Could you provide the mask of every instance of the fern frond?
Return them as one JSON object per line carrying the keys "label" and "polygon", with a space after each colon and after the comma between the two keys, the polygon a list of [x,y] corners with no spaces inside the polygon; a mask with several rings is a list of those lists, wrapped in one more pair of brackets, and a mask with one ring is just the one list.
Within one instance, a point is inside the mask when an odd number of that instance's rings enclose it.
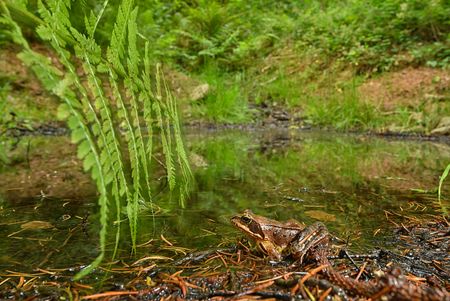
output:
{"label": "fern frond", "polygon": [[[117,76],[111,67],[107,67],[109,74],[110,82],[115,98],[117,102],[121,117],[124,122],[127,132],[125,136],[127,140],[133,183],[133,193],[132,197],[127,197],[127,213],[129,221],[132,243],[133,252],[135,251],[137,232],[137,225],[138,203],[141,198],[141,171],[142,167],[139,158],[140,149],[139,136],[135,133],[135,128],[140,129],[139,119],[137,113],[138,108],[135,102],[134,87],[129,79],[125,79],[124,86],[126,87],[131,99],[131,114],[128,110],[127,106],[124,101],[119,88],[115,80]],[[130,22],[135,22],[137,10],[134,10],[132,16],[131,14]],[[116,51],[108,48],[108,53],[113,53]],[[129,65],[130,68],[130,59],[128,59]],[[112,41],[110,48],[113,44]]]}
{"label": "fern frond", "polygon": [[[148,129],[149,133],[148,134],[147,143],[145,143],[144,137],[140,125],[137,130],[138,132],[137,136],[139,137],[140,151],[139,153],[143,168],[147,193],[150,203],[151,201],[151,192],[150,179],[151,181],[149,170],[151,161],[152,147],[152,137],[153,133],[151,128]],[[146,111],[151,110],[150,103],[150,99],[147,98],[147,93],[141,92],[138,97],[137,102],[139,104],[144,104],[141,106],[144,113],[144,119],[151,118]],[[137,114],[137,112],[134,113]]]}
{"label": "fern frond", "polygon": [[20,45],[26,49],[26,50],[30,50],[29,44],[28,43],[24,37],[21,30],[19,25],[14,21],[11,15],[10,11],[8,7],[4,1],[1,1],[0,3],[2,10],[2,16],[0,16],[0,23],[9,26],[10,30],[10,35],[12,39],[15,43]]}
{"label": "fern frond", "polygon": [[107,54],[108,61],[113,65],[116,70],[122,74],[125,74],[125,69],[122,63],[122,59],[124,58],[125,54],[126,37],[128,21],[134,4],[132,0],[121,1],[123,2],[119,7],[114,28],[112,33],[110,47],[108,47]]}
{"label": "fern frond", "polygon": [[[81,95],[80,100],[83,105],[86,118],[88,122],[94,122],[93,129],[94,136],[99,136],[101,140],[100,146],[104,146],[107,152],[102,152],[102,163],[107,171],[113,170],[111,171],[115,174],[107,178],[113,178],[116,183],[114,187],[127,187],[126,179],[123,172],[120,174],[120,163],[119,164],[118,168],[114,168],[114,162],[122,162],[121,160],[113,150],[111,150],[110,145],[104,132],[100,130],[94,131],[102,127],[102,123],[98,117],[95,109],[90,102],[88,94],[85,88],[82,84],[76,72],[76,68],[70,61],[70,54],[62,48],[59,37],[55,34],[51,34],[51,42],[54,48],[57,52],[63,64],[69,72],[73,79],[76,87]],[[100,49],[92,39],[87,39],[72,28],[71,32],[79,43],[79,45],[88,45],[89,55],[92,58],[96,61],[100,61]],[[113,196],[116,201],[117,208],[120,208],[120,193],[113,189]],[[77,51],[82,58],[87,53],[82,47],[76,47]],[[78,106],[77,102],[73,102],[71,106]],[[122,175],[118,179],[115,175]],[[111,167],[106,164],[105,163],[111,164]]]}
{"label": "fern frond", "polygon": [[93,162],[84,167],[88,169],[92,168],[92,172],[93,178],[97,183],[100,194],[99,200],[100,210],[100,217],[101,229],[99,234],[100,242],[100,253],[96,260],[89,266],[80,272],[75,277],[75,279],[79,279],[87,274],[101,262],[104,256],[105,252],[108,215],[108,203],[109,205],[108,195],[106,188],[109,181],[105,176],[105,172],[103,169],[99,153],[97,149],[95,141],[84,121],[81,113],[71,105],[75,101],[71,98],[75,95],[67,90],[65,94],[58,95],[64,100],[71,112],[71,116],[68,121],[71,125],[71,129],[79,129],[73,132],[83,133],[83,137],[77,137],[77,139],[81,139],[84,141],[79,146],[79,150],[82,150],[82,155],[87,156],[83,162]]}
{"label": "fern frond", "polygon": [[[134,91],[144,90],[144,82],[137,76],[139,75],[138,70],[140,59],[139,53],[137,49],[137,43],[136,39],[137,35],[137,8],[133,10],[130,18],[128,27],[129,31],[128,36],[129,37],[128,44],[128,69],[129,79],[125,80],[125,85],[131,92],[130,102],[132,110],[132,117],[135,128],[135,135],[137,142],[138,152],[144,173],[144,180],[146,185],[146,189],[148,197],[151,197],[150,177],[149,168],[152,148],[151,139],[152,139],[151,132],[149,137],[150,143],[145,144],[141,126],[139,111],[144,111],[144,120],[148,115],[149,106],[144,103],[150,104],[151,100],[145,98],[146,93],[141,93],[136,97]],[[150,132],[152,126],[150,126]]]}
{"label": "fern frond", "polygon": [[[156,93],[154,93],[151,83],[149,44],[145,44],[144,69],[140,72],[141,59],[137,46],[137,8],[134,8],[132,0],[123,0],[119,8],[110,43],[104,59],[101,47],[95,42],[94,35],[108,2],[103,1],[103,7],[98,15],[91,14],[85,18],[86,35],[71,26],[70,17],[71,0],[38,0],[38,10],[43,21],[39,22],[37,31],[41,38],[49,42],[57,54],[62,67],[55,68],[49,59],[35,52],[30,48],[19,27],[11,17],[6,4],[2,1],[0,7],[5,12],[0,18],[0,23],[8,25],[14,40],[25,48],[20,56],[36,73],[46,88],[59,97],[63,102],[58,109],[58,117],[66,119],[71,131],[71,140],[78,145],[77,155],[82,160],[84,169],[90,172],[100,193],[99,199],[101,228],[99,236],[100,244],[100,254],[88,267],[77,274],[76,279],[83,277],[99,264],[104,257],[110,204],[114,200],[117,211],[116,219],[120,220],[121,203],[124,198],[127,202],[126,210],[129,220],[134,251],[136,245],[138,210],[139,201],[146,197],[151,197],[149,168],[151,163],[153,140],[152,126],[159,127],[166,164],[168,181],[171,191],[175,188],[176,166],[181,168],[182,182],[180,199],[183,203],[188,190],[187,182],[191,174],[183,144],[176,106],[162,74],[160,66],[156,68]],[[107,73],[114,101],[109,100],[100,73]],[[142,120],[148,126],[149,138],[145,138],[141,128]],[[76,64],[71,53],[66,48],[68,42],[75,48]],[[80,64],[83,69],[85,78],[81,79],[77,71]],[[119,132],[119,126],[125,125],[124,139]],[[116,236],[116,247],[119,238],[117,229]],[[124,147],[126,142],[128,152]]]}
{"label": "fern frond", "polygon": [[[74,280],[76,281],[82,278],[88,274],[101,263],[104,257],[105,253],[106,237],[106,227],[102,227],[100,231],[100,243],[101,249],[100,253],[94,261],[75,275]],[[101,216],[100,221],[102,225],[107,223],[107,220],[103,217],[107,217],[108,213],[106,210],[108,202],[106,195],[100,195],[99,200],[99,204],[101,209],[100,216]]]}
{"label": "fern frond", "polygon": [[127,61],[128,71],[128,76],[133,79],[140,81],[137,76],[138,76],[138,70],[140,59],[139,53],[137,49],[137,43],[136,39],[137,35],[137,15],[138,11],[137,6],[131,13],[128,22],[128,57]]}
{"label": "fern frond", "polygon": [[[134,90],[136,89],[134,85],[130,79],[126,78],[124,84],[128,92],[130,99],[131,112],[129,112],[117,84],[117,76],[115,72],[110,66],[106,66],[106,70],[108,71],[113,94],[116,100],[120,114],[119,115],[122,119],[127,131],[126,138],[128,146],[129,156],[132,174],[133,194],[127,196],[127,213],[129,220],[133,249],[134,250],[136,245],[137,227],[138,202],[141,197],[141,172],[142,166],[139,154],[143,152],[141,145],[142,137],[140,133],[140,127],[139,116],[137,112],[138,106],[135,100]],[[128,58],[128,67],[131,71],[131,76],[136,81],[135,75],[137,74],[137,62],[139,58],[136,49],[132,57]],[[133,24],[136,20],[137,12],[135,8],[130,16],[129,20],[130,32],[135,37],[129,39],[135,42],[136,28],[133,32]],[[117,53],[111,47],[115,43],[111,42],[111,45],[108,49],[108,53]],[[118,20],[120,14],[119,11]],[[120,22],[118,21],[116,25]]]}
{"label": "fern frond", "polygon": [[154,121],[152,111],[152,106],[151,101],[154,97],[152,91],[151,82],[149,50],[149,42],[145,42],[144,62],[144,66],[141,77],[143,80],[142,94],[141,92],[140,100],[143,104],[143,117],[147,128],[149,132],[148,135],[149,136],[146,147],[146,157],[151,159],[153,146],[152,145]]}
{"label": "fern frond", "polygon": [[175,153],[177,157],[178,166],[181,171],[182,178],[182,182],[180,186],[180,203],[184,208],[184,198],[189,194],[190,190],[189,184],[193,181],[193,177],[192,173],[182,138],[181,128],[179,119],[178,112],[175,101],[172,94],[169,89],[167,83],[161,70],[159,65],[157,65],[157,73],[160,72],[161,73],[162,83],[164,87],[167,107],[167,111],[170,116],[173,126],[173,135],[175,139]]}
{"label": "fern frond", "polygon": [[[110,110],[109,103],[106,99],[103,93],[101,81],[95,74],[95,67],[90,63],[89,54],[84,53],[82,58],[85,59],[84,68],[88,75],[88,81],[95,98],[94,104],[100,116],[100,120],[97,119],[97,123],[100,127],[100,135],[102,139],[101,141],[104,147],[108,150],[109,158],[108,162],[112,165],[114,170],[117,174],[120,180],[119,183],[120,195],[125,194],[127,198],[131,198],[131,193],[128,187],[128,181],[125,176],[122,156],[119,148],[120,142],[112,119],[112,115]],[[114,168],[116,164],[118,168]],[[91,105],[91,110],[93,109]]]}
{"label": "fern frond", "polygon": [[[109,203],[106,188],[110,182],[113,182],[111,194],[115,201],[118,214],[120,213],[120,187],[127,187],[126,178],[120,165],[122,161],[118,150],[111,147],[111,138],[115,136],[101,130],[104,125],[97,115],[96,111],[89,99],[89,95],[80,81],[75,68],[70,61],[70,54],[62,48],[64,44],[55,31],[70,25],[64,23],[57,25],[59,21],[57,17],[63,15],[62,19],[67,18],[67,13],[54,3],[49,6],[56,10],[60,10],[61,13],[53,11],[49,11],[41,4],[41,11],[47,19],[47,27],[42,26],[40,31],[50,42],[59,55],[62,63],[66,68],[73,79],[83,105],[86,118],[79,121],[84,127],[77,127],[69,121],[69,125],[73,131],[72,133],[73,140],[80,142],[83,138],[83,134],[91,136],[89,130],[86,126],[87,122],[95,122],[92,128],[93,135],[102,138],[97,142],[99,148],[104,150],[100,153],[91,151],[86,153],[86,145],[82,143],[79,147],[79,154],[83,159],[83,164],[86,171],[92,168],[91,172],[93,179],[97,181],[97,186],[101,194],[100,198],[101,216],[100,246],[101,250],[98,259],[103,258],[104,254],[105,243],[107,227],[107,215]],[[87,39],[82,35],[78,33],[75,29],[71,28],[70,32],[65,30],[66,34],[73,34],[80,46],[76,47],[77,53],[83,58],[88,56],[94,61],[99,62],[101,57],[99,48],[92,39]],[[101,118],[105,121],[105,112],[108,112],[108,108],[102,107],[98,110]],[[89,78],[91,86],[99,85],[92,77],[93,71]],[[72,102],[67,105],[73,108],[78,104],[75,96]],[[86,69],[92,70],[93,69],[85,66],[92,67],[89,60],[83,64]],[[96,146],[96,142],[92,137],[88,140],[90,145]],[[98,261],[94,261],[91,267],[95,267]],[[99,96],[95,94],[98,90],[94,90],[94,96]],[[118,143],[113,143],[116,147]]]}
{"label": "fern frond", "polygon": [[171,137],[170,120],[167,114],[167,108],[163,101],[164,97],[162,91],[163,87],[161,81],[161,77],[162,73],[160,69],[160,65],[157,65],[156,74],[156,100],[153,105],[156,114],[158,125],[161,130],[161,135],[163,150],[165,157],[167,176],[170,190],[174,190],[176,182],[176,177],[172,154],[173,154],[172,147]]}
{"label": "fern frond", "polygon": [[[132,174],[133,186],[133,196],[127,194],[127,213],[129,220],[132,239],[133,251],[136,245],[137,223],[137,205],[140,198],[141,189],[140,184],[140,173],[141,175],[140,167],[138,145],[138,141],[135,134],[134,126],[126,105],[123,99],[115,79],[117,76],[112,68],[108,68],[110,77],[110,84],[112,88],[114,96],[117,102],[123,120],[126,127],[127,133],[125,136],[127,140],[129,154],[130,156],[130,162]],[[131,98],[135,98],[133,94]]]}
{"label": "fern frond", "polygon": [[166,166],[167,178],[169,185],[169,189],[173,190],[175,186],[175,174],[174,170],[175,168],[173,162],[172,154],[172,150],[170,142],[170,128],[168,129],[164,118],[162,112],[159,101],[155,101],[152,106],[155,113],[157,122],[157,126],[161,129],[161,138],[163,150],[163,154],[165,155],[165,162]]}
{"label": "fern frond", "polygon": [[47,35],[43,33],[45,32],[41,29],[40,35],[43,39],[50,40],[52,35],[57,35],[59,36],[58,40],[62,47],[65,47],[67,40],[70,40],[70,34],[69,29],[71,25],[69,17],[69,12],[71,5],[70,0],[47,0],[46,2],[49,8],[46,7],[41,0],[38,0],[38,11],[45,23],[46,24],[38,27],[46,27],[48,28],[51,35]]}
{"label": "fern frond", "polygon": [[89,17],[85,16],[85,27],[89,37],[93,38],[98,25],[101,19],[108,4],[109,0],[105,0],[101,9],[98,13],[95,14],[94,11],[91,11]]}

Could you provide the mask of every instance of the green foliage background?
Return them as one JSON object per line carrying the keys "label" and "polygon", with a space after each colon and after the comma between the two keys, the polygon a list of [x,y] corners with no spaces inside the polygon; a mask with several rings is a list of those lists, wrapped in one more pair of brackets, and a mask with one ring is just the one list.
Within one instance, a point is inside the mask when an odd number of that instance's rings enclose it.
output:
{"label": "green foliage background", "polygon": [[[321,99],[316,101],[318,85],[334,86],[340,70],[350,70],[356,81],[385,72],[397,70],[409,66],[425,66],[448,69],[450,58],[450,3],[443,0],[390,0],[286,1],[244,1],[240,0],[220,1],[207,1],[203,0],[179,1],[149,0],[135,2],[139,7],[136,18],[139,29],[139,36],[151,41],[148,46],[150,63],[163,61],[192,77],[205,81],[213,88],[206,101],[194,107],[192,116],[217,122],[246,122],[252,119],[247,103],[275,102],[303,109],[308,120],[317,125],[323,125],[323,115],[333,116],[334,111],[326,111],[330,101],[326,102],[323,98],[334,98],[331,108],[343,105],[371,110],[352,115],[366,115],[373,119],[361,122],[345,117],[335,122],[325,120],[327,125],[343,129],[354,128],[372,129],[385,127],[392,122],[391,118],[376,120],[380,114],[375,107],[367,107],[355,92],[356,86],[349,85],[344,97],[337,94],[319,95]],[[103,2],[93,0],[73,1],[69,18],[72,26],[80,32],[85,34],[84,15],[103,12],[93,36],[99,45],[109,45],[110,34],[113,30],[119,2],[111,1],[103,8]],[[279,70],[269,71],[263,76],[266,58],[276,56],[284,57],[278,63]],[[289,66],[298,63],[305,65],[299,72],[288,71]],[[35,15],[38,11],[36,1],[29,1],[28,9]],[[406,122],[398,115],[393,122],[399,128]],[[24,24],[37,23],[31,16],[21,18]],[[356,105],[348,101],[349,95],[356,99]],[[426,133],[432,126],[424,125]],[[290,54],[283,53],[283,49],[291,50]],[[426,112],[431,116],[437,112]]]}
{"label": "green foliage background", "polygon": [[[337,59],[355,66],[361,72],[376,72],[388,70],[401,63],[416,64],[425,64],[435,67],[445,67],[449,65],[450,3],[444,0],[427,1],[423,0],[373,0],[367,1],[357,0],[319,1],[315,0],[301,1],[244,1],[240,0],[222,1],[207,1],[201,0],[185,1],[141,0],[136,3],[139,8],[137,19],[140,34],[152,42],[150,46],[151,57],[156,60],[169,60],[184,69],[191,70],[199,70],[213,59],[223,70],[241,70],[252,65],[254,59],[266,56],[271,50],[284,44],[288,38],[301,53],[321,55],[333,60]],[[71,24],[81,32],[84,27],[84,15],[89,15],[91,10],[98,12],[103,7],[103,2],[91,0],[73,2],[70,18]],[[109,33],[113,30],[116,12],[120,2],[110,1],[106,7],[95,34],[96,39],[101,43],[108,43]],[[37,10],[36,1],[31,1],[28,6],[31,11]]]}
{"label": "green foliage background", "polygon": [[224,69],[240,69],[252,64],[252,59],[265,56],[272,49],[283,43],[285,39],[292,39],[296,47],[306,54],[320,54],[330,58],[336,58],[357,66],[360,71],[384,71],[393,67],[405,52],[412,54],[409,63],[418,64],[424,63],[434,66],[448,66],[450,53],[448,46],[450,29],[450,4],[446,1],[403,0],[371,1],[352,0],[328,1],[200,1],[142,1],[138,4],[142,7],[139,21],[143,26],[143,34],[150,37],[155,41],[152,48],[154,54],[161,57],[170,58],[185,68],[195,69],[200,68],[211,59],[215,59]]}

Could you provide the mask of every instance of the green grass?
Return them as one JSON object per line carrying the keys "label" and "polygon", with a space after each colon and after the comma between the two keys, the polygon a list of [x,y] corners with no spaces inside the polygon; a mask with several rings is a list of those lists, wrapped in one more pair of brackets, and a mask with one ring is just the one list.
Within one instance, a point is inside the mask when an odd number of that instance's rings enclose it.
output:
{"label": "green grass", "polygon": [[441,208],[442,211],[445,216],[448,216],[448,210],[449,208],[443,204],[442,199],[442,186],[450,171],[450,163],[445,169],[443,173],[440,177],[440,179],[438,189],[438,203],[440,204]]}
{"label": "green grass", "polygon": [[269,79],[269,82],[263,87],[264,91],[261,96],[275,104],[284,104],[292,107],[299,104],[301,98],[302,92],[302,88],[299,84],[299,82],[296,77],[291,77],[286,74],[284,70],[279,70],[275,78]]}
{"label": "green grass", "polygon": [[432,1],[404,0],[370,1],[354,0],[330,1],[273,1],[266,3],[259,1],[192,1],[188,3],[176,1],[153,1],[141,2],[139,19],[143,25],[143,33],[155,41],[152,50],[156,55],[169,58],[188,70],[201,70],[210,59],[217,60],[222,68],[239,71],[252,66],[255,59],[264,57],[276,49],[281,48],[287,39],[291,41],[305,54],[318,54],[350,64],[361,73],[370,72],[381,72],[395,68],[399,64],[424,64],[441,67],[448,66],[450,61],[448,47],[450,4],[444,0]]}
{"label": "green grass", "polygon": [[31,126],[34,124],[40,124],[57,120],[56,115],[58,103],[57,99],[41,89],[37,80],[31,73],[22,72],[23,67],[19,65],[14,69],[17,62],[17,49],[13,48],[10,45],[0,52],[0,55],[5,62],[5,68],[0,71],[0,127],[7,122],[11,123],[11,116],[14,115],[14,122],[23,125]]}
{"label": "green grass", "polygon": [[244,90],[238,85],[242,80],[240,74],[235,74],[231,76],[223,73],[217,68],[211,65],[204,69],[201,78],[210,85],[210,91],[204,100],[195,104],[193,109],[194,114],[211,121],[235,123],[242,122],[246,122],[251,119],[247,104],[247,96]]}
{"label": "green grass", "polygon": [[[218,75],[205,77],[215,90],[197,111],[208,119],[216,121],[239,122],[246,119],[241,113],[246,101],[241,97],[242,91],[249,91],[248,98],[257,103],[268,103],[304,109],[306,116],[312,123],[343,129],[366,129],[396,127],[419,129],[424,132],[430,131],[434,118],[418,124],[403,112],[389,116],[376,116],[380,113],[376,106],[364,102],[349,89],[334,91],[332,86],[342,80],[333,77],[336,73],[335,66],[351,71],[354,75],[367,77],[374,73],[380,73],[411,65],[422,65],[445,68],[449,64],[450,56],[447,45],[450,6],[444,1],[429,2],[412,0],[367,1],[355,0],[318,1],[271,3],[265,6],[256,4],[252,7],[242,2],[197,1],[188,6],[173,4],[165,18],[170,21],[159,27],[170,51],[166,56],[187,71],[202,72],[211,61],[215,61]],[[294,50],[294,59],[282,51],[287,46]],[[155,10],[150,21],[162,25]],[[233,77],[243,72],[249,75],[244,81]],[[327,80],[330,85],[324,89]],[[180,30],[181,25],[188,30]],[[263,71],[267,66],[269,71]]]}
{"label": "green grass", "polygon": [[[285,70],[281,69],[277,71],[276,79],[264,86],[261,95],[270,101],[274,104],[283,104],[293,108],[301,109],[301,113],[308,123],[318,126],[331,127],[340,130],[344,130],[357,129],[364,130],[376,128],[383,125],[383,118],[376,106],[361,99],[357,89],[362,79],[358,77],[354,77],[350,80],[337,80],[339,70],[331,68],[325,72],[321,73],[313,67],[306,67],[301,74],[287,75]],[[318,76],[313,77],[313,74],[321,74]]]}
{"label": "green grass", "polygon": [[[391,0],[381,1],[344,0],[340,1],[287,1],[277,2],[207,1],[201,0],[188,2],[152,0],[139,3],[138,21],[141,25],[138,32],[151,41],[149,49],[152,59],[168,61],[178,69],[195,77],[199,77],[210,84],[211,90],[206,99],[193,105],[193,116],[216,122],[245,122],[251,119],[247,105],[249,101],[269,103],[303,109],[312,123],[336,127],[340,129],[358,128],[389,127],[392,123],[399,128],[421,128],[425,132],[430,131],[439,115],[438,110],[429,110],[423,122],[412,119],[405,112],[417,112],[410,108],[401,109],[393,115],[376,117],[377,108],[360,101],[351,91],[335,92],[333,85],[343,80],[337,78],[336,66],[342,70],[349,70],[355,75],[367,78],[373,74],[410,66],[448,67],[450,60],[449,43],[450,5],[445,1]],[[108,9],[98,27],[96,34],[100,43],[107,43],[107,38],[113,27],[118,3],[109,3]],[[74,3],[72,20],[84,10],[88,11],[90,3]],[[80,27],[84,23],[76,21],[73,27]],[[292,52],[282,53],[288,47]]]}
{"label": "green grass", "polygon": [[0,171],[2,171],[3,167],[10,162],[7,153],[11,146],[11,142],[7,138],[5,132],[10,128],[14,127],[15,123],[13,119],[11,114],[8,114],[7,106],[8,108],[7,99],[8,95],[12,89],[8,83],[3,83],[0,88]]}
{"label": "green grass", "polygon": [[332,127],[339,130],[360,129],[366,130],[375,128],[381,124],[382,122],[377,110],[373,105],[362,102],[355,94],[351,93],[349,94],[339,95],[337,94],[327,99],[317,98],[319,97],[311,98],[309,103],[306,107],[306,115],[312,124]]}

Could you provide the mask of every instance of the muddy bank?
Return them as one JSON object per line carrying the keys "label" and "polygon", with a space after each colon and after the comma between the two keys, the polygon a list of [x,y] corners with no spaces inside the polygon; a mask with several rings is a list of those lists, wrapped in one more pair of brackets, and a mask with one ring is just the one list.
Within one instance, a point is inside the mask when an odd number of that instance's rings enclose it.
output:
{"label": "muddy bank", "polygon": [[[0,297],[6,299],[20,298],[38,300],[57,300],[69,296],[93,300],[112,298],[116,300],[169,300],[175,299],[192,300],[244,300],[264,298],[271,298],[277,300],[303,300],[312,298],[321,299],[328,297],[344,300],[366,300],[355,289],[343,287],[323,273],[324,268],[311,259],[300,265],[288,260],[276,263],[270,261],[253,249],[246,240],[228,239],[229,247],[192,253],[175,261],[148,256],[125,266],[117,262],[107,269],[99,269],[85,279],[75,282],[70,279],[80,268],[37,270],[32,273],[9,272],[3,273]],[[435,216],[435,222],[406,224],[394,230],[391,238],[396,247],[396,251],[380,250],[370,250],[365,254],[355,255],[345,245],[344,241],[334,241],[330,260],[336,271],[361,283],[378,285],[376,292],[372,293],[372,299],[401,300],[450,300],[450,256],[450,226],[447,221]],[[91,280],[102,279],[102,288],[95,288]]]}

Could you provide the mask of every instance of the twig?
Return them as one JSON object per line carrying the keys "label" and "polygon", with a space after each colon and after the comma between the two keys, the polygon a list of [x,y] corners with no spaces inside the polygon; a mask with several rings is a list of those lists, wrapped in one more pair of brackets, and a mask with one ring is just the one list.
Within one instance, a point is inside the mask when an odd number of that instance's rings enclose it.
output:
{"label": "twig", "polygon": [[81,298],[84,299],[97,299],[105,297],[110,297],[128,295],[136,295],[140,293],[137,291],[110,291],[108,292],[101,293],[85,296]]}

